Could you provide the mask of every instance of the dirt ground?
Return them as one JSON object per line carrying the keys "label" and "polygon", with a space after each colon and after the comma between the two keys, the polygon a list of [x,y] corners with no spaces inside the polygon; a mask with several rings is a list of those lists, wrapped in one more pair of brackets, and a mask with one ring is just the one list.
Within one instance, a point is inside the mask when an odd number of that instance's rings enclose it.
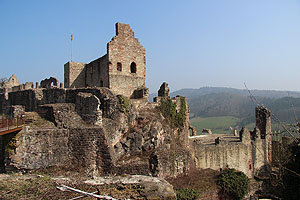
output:
{"label": "dirt ground", "polygon": [[[83,182],[86,177],[80,177],[75,174],[68,177],[62,176],[56,176],[52,174],[47,174],[39,172],[34,172],[23,174],[19,173],[5,174],[0,174],[0,200],[10,200],[14,199],[25,200],[37,200],[35,199],[48,200],[71,199],[82,195],[77,193],[68,191],[62,191],[56,188],[63,184],[68,186],[74,188],[88,192],[92,193],[95,192],[100,192],[100,195],[107,195],[113,197],[117,199],[124,199],[128,198],[133,199],[144,199],[142,192],[142,188],[138,185],[134,184],[128,185],[117,184],[113,185],[104,185],[100,186],[90,185]],[[92,199],[94,200],[96,198],[85,197],[84,200]]]}

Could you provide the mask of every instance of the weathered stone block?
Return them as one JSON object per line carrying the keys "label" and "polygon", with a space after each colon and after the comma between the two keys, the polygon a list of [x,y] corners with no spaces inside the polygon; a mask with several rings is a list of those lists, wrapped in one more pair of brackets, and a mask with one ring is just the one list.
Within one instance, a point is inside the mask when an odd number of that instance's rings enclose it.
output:
{"label": "weathered stone block", "polygon": [[100,109],[100,105],[101,103],[99,99],[94,95],[90,93],[85,93],[79,92],[76,97],[76,101],[75,105],[76,111],[82,118],[85,121],[96,125],[100,125],[102,121],[102,112]]}

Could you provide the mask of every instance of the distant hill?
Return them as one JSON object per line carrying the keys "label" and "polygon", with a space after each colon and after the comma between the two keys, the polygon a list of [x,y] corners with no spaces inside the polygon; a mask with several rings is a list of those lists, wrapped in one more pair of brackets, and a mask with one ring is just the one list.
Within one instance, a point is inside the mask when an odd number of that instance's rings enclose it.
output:
{"label": "distant hill", "polygon": [[[195,89],[182,89],[171,93],[170,95],[173,96],[179,95],[187,97],[195,97],[216,93],[216,94],[221,93],[227,93],[240,95],[245,96],[249,96],[249,92],[245,89],[240,89],[221,87],[201,87],[203,88]],[[300,92],[292,91],[286,91],[266,90],[251,90],[251,93],[255,96],[261,97],[276,98],[291,97],[300,98]]]}
{"label": "distant hill", "polygon": [[[190,117],[209,117],[232,116],[240,119],[239,125],[243,126],[254,122],[255,118],[255,105],[250,98],[247,90],[230,88],[216,87],[204,87],[199,89],[182,89],[171,93],[170,95],[173,96],[179,95],[187,97],[190,108]],[[300,92],[288,91],[259,90],[258,90],[252,90],[251,93],[256,97],[258,101],[266,106],[281,120],[288,123],[295,122],[295,116],[300,119]]]}

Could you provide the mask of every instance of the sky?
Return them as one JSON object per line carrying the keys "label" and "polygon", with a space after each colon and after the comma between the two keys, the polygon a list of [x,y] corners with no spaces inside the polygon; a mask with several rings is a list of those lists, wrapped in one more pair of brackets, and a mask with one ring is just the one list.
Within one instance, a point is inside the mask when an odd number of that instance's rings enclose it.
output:
{"label": "sky", "polygon": [[87,63],[106,54],[106,45],[115,34],[115,23],[120,22],[130,24],[137,37],[146,50],[146,85],[152,94],[157,91],[162,82],[168,82],[171,91],[187,88],[197,88],[209,86],[244,88],[244,82],[251,89],[286,90],[300,91],[300,0],[161,0],[142,1],[138,0],[45,0],[41,1],[35,0],[0,0],[0,78],[4,77],[8,78],[14,73],[22,83],[29,82],[38,82],[51,76],[58,78],[63,83],[63,65],[70,60],[70,36],[73,32],[73,61]]}

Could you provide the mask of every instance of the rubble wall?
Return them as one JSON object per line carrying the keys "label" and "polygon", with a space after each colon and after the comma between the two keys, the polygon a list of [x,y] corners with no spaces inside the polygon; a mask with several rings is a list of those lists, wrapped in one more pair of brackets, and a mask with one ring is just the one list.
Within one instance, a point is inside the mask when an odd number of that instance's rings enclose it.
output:
{"label": "rubble wall", "polygon": [[66,90],[61,88],[57,88],[45,89],[40,88],[38,89],[32,89],[13,92],[8,93],[8,97],[9,105],[21,105],[25,106],[25,108],[26,112],[35,111],[37,110],[39,105],[55,103],[61,103],[65,102],[66,94]]}
{"label": "rubble wall", "polygon": [[26,112],[36,110],[37,108],[37,102],[34,90],[24,90],[22,91],[12,92],[8,93],[8,100],[10,105],[21,105],[25,106],[25,110]]}
{"label": "rubble wall", "polygon": [[60,103],[64,103],[66,98],[66,90],[62,88],[52,88],[50,89],[40,89],[34,90],[35,96],[36,101],[37,99],[37,105],[49,104]]}

